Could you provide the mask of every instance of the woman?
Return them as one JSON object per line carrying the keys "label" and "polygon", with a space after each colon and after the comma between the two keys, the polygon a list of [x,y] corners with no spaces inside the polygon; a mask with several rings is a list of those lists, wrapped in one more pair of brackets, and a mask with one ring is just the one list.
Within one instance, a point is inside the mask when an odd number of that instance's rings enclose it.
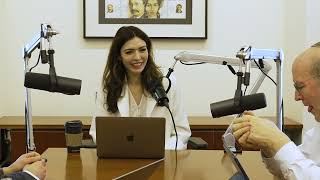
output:
{"label": "woman", "polygon": [[[124,26],[117,31],[110,49],[107,62],[103,76],[101,93],[98,93],[97,102],[96,100],[97,110],[96,116],[120,116],[143,117],[166,117],[166,149],[175,149],[176,137],[169,111],[164,107],[157,106],[156,101],[151,95],[154,81],[162,79],[162,74],[159,68],[154,62],[152,46],[150,39],[145,33],[136,27],[132,26]],[[169,105],[174,118],[178,135],[178,144],[177,149],[185,149],[189,138],[191,134],[188,121],[182,107],[181,96],[177,90],[175,81],[172,79],[172,86],[167,95],[169,99]],[[93,119],[90,130],[90,134],[95,142],[96,136],[95,117]]]}
{"label": "woman", "polygon": [[178,14],[182,13],[182,5],[181,4],[177,4],[176,7],[176,13],[180,13]]}
{"label": "woman", "polygon": [[160,14],[159,11],[162,6],[162,4],[163,0],[148,0],[146,1],[145,10],[145,17],[149,19],[156,19],[160,18]]}

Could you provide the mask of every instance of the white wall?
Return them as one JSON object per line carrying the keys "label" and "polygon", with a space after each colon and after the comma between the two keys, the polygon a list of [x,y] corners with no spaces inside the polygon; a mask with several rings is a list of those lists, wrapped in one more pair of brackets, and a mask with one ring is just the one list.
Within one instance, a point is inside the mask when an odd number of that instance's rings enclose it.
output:
{"label": "white wall", "polygon": [[[5,75],[4,72],[5,66],[4,68],[4,63],[1,63],[4,60],[2,55],[0,55],[0,86],[0,117],[4,114],[5,110],[4,109],[5,103],[3,89],[5,88],[5,84],[3,84],[4,80],[5,77],[3,76]],[[4,22],[4,17],[2,14],[3,10],[4,12],[5,5],[4,7],[5,2],[1,1],[0,2],[0,22]],[[3,28],[0,28],[0,40],[3,41],[5,36],[3,30]],[[3,54],[3,48],[4,42],[1,42],[0,45],[0,54]]]}
{"label": "white wall", "polygon": [[[306,3],[306,34],[305,45],[308,46],[320,41],[319,36],[320,38],[320,23],[319,21],[320,17],[320,13],[317,7],[320,7],[320,1],[316,0],[307,0]],[[302,121],[304,125],[304,130],[307,130],[313,127],[314,127],[315,123],[318,123],[314,120],[314,116],[312,114],[308,113],[307,108],[302,108],[303,110],[303,117]]]}
{"label": "white wall", "polygon": [[[80,96],[67,96],[59,94],[55,94],[34,90],[32,92],[33,115],[90,115],[93,108],[92,96],[105,63],[107,51],[110,45],[111,39],[83,39],[83,24],[82,1],[76,0],[57,0],[53,2],[48,0],[28,0],[24,1],[12,0],[2,0],[0,3],[2,7],[0,15],[5,17],[1,22],[5,36],[1,38],[1,74],[7,74],[0,79],[6,88],[1,88],[5,92],[1,92],[1,104],[7,105],[2,112],[6,115],[23,115],[24,101],[23,74],[23,62],[21,56],[21,49],[24,44],[30,41],[34,34],[39,32],[40,23],[45,22],[50,23],[62,33],[54,38],[55,58],[55,63],[58,75],[82,79],[83,83]],[[262,1],[246,0],[242,1],[220,0],[208,0],[208,40],[202,40],[153,39],[157,64],[163,65],[165,73],[173,61],[173,56],[183,50],[197,51],[222,56],[233,56],[242,45],[251,45],[255,48],[283,48],[287,57],[285,65],[285,85],[290,87],[283,92],[290,92],[285,95],[285,115],[296,119],[301,113],[294,113],[299,107],[293,103],[290,73],[292,58],[295,54],[287,49],[300,49],[301,45],[296,45],[291,38],[297,36],[305,39],[304,27],[298,34],[291,29],[293,25],[287,22],[296,13],[296,8],[304,2],[282,1],[276,0]],[[209,107],[210,103],[232,97],[236,86],[236,77],[231,75],[226,67],[208,64],[195,67],[187,67],[177,63],[174,74],[177,78],[182,88],[188,114],[210,116]],[[259,92],[265,92],[268,100],[268,108],[258,111],[258,114],[267,115],[273,115],[275,111],[275,86],[266,79]],[[41,65],[34,72],[47,72],[47,65]],[[305,24],[304,9],[301,13],[301,24]],[[31,64],[35,63],[38,51],[34,52]],[[270,62],[274,68],[271,75],[275,79],[275,68],[274,63]]]}

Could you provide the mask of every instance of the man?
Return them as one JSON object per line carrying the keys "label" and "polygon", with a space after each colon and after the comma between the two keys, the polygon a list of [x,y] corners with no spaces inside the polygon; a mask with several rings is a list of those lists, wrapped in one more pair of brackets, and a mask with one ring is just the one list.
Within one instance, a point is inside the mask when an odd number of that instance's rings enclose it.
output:
{"label": "man", "polygon": [[107,7],[107,13],[113,13],[113,4],[108,4]]}
{"label": "man", "polygon": [[[254,149],[261,149],[263,160],[270,172],[283,179],[320,179],[320,123],[306,133],[304,137],[303,144],[297,146],[270,121],[247,114],[241,118],[236,119],[233,126],[233,133],[238,142],[244,147]],[[320,42],[319,42],[303,52],[296,58],[292,66],[292,71],[294,86],[296,90],[295,95],[295,101],[302,101],[305,106],[308,106],[308,111],[314,115],[316,121],[320,122]]]}
{"label": "man", "polygon": [[145,5],[145,0],[129,0],[129,10],[131,15],[130,18],[142,18],[144,17]]}
{"label": "man", "polygon": [[35,152],[30,152],[32,153],[27,153],[22,155],[13,163],[8,167],[0,168],[0,179],[4,179],[23,180],[35,180],[44,179],[46,175],[46,162],[41,158],[40,154],[39,154]]}

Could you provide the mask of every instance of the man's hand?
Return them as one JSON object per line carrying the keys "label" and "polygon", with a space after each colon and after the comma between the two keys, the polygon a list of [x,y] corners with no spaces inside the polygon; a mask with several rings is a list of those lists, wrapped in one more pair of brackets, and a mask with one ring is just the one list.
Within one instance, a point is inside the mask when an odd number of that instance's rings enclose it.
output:
{"label": "man's hand", "polygon": [[242,118],[237,118],[237,119],[233,121],[232,130],[233,128],[233,134],[238,143],[244,148],[250,150],[260,150],[260,148],[254,144],[251,143],[247,141],[250,134],[250,130],[251,126],[250,122],[248,119],[244,119],[244,117],[240,117]]}
{"label": "man's hand", "polygon": [[273,157],[276,152],[284,145],[290,141],[290,139],[276,127],[274,123],[268,120],[249,115],[246,115],[242,117],[235,120],[233,126],[233,133],[235,137],[238,141],[243,147],[249,148],[258,147],[255,149],[261,149],[265,156],[269,157]]}
{"label": "man's hand", "polygon": [[41,160],[36,162],[35,162],[31,164],[26,165],[24,168],[24,170],[27,170],[36,176],[40,179],[41,179],[41,180],[45,178],[46,174],[46,163],[44,159]]}
{"label": "man's hand", "polygon": [[8,167],[3,168],[4,174],[8,174],[20,171],[27,165],[33,163],[37,161],[41,161],[41,155],[36,152],[31,152],[22,155],[12,164]]}

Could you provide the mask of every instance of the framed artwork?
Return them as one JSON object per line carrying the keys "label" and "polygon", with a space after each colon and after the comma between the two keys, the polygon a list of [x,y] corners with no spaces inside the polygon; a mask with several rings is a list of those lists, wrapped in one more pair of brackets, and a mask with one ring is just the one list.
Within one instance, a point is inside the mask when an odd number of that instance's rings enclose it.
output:
{"label": "framed artwork", "polygon": [[154,38],[179,38],[202,39],[207,39],[207,0],[84,0],[84,32],[84,38],[112,38],[120,27],[125,26],[135,26],[141,29],[148,34],[149,37]]}

